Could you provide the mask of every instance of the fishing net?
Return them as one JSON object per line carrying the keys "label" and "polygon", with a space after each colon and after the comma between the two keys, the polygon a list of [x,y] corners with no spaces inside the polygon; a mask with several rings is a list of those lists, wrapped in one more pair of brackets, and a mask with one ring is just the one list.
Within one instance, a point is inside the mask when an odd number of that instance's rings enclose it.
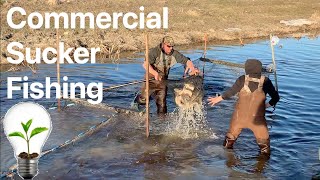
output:
{"label": "fishing net", "polygon": [[[164,117],[157,116],[154,100],[151,100],[150,108],[151,112],[150,119],[150,137],[145,140],[145,117],[143,111],[138,111],[130,106],[136,94],[140,91],[141,83],[138,83],[104,91],[102,103],[95,105],[90,104],[86,99],[65,99],[61,100],[61,111],[58,111],[57,104],[53,102],[49,102],[45,105],[50,113],[53,123],[54,130],[44,148],[42,162],[44,165],[40,172],[47,172],[49,177],[59,173],[64,178],[84,177],[89,178],[94,174],[99,174],[104,178],[106,171],[100,171],[103,169],[112,170],[112,164],[123,168],[137,164],[145,163],[149,164],[167,162],[178,157],[180,154],[173,156],[171,153],[176,144],[190,147],[187,144],[198,138],[217,138],[212,131],[207,125],[206,118],[206,111],[203,103],[188,109],[177,108],[174,99],[174,89],[183,87],[187,79],[183,79],[184,67],[178,64],[172,68],[167,82],[168,90],[167,101],[169,113]],[[4,166],[7,169],[1,169],[2,173],[2,177],[15,175],[17,165],[9,166],[16,163],[12,157],[8,157]],[[192,62],[201,69],[204,63],[198,59]],[[214,69],[212,64],[207,64],[206,70]],[[110,87],[118,85],[116,81],[111,83]],[[120,84],[126,84],[133,81],[122,82]],[[108,167],[102,167],[107,161]],[[44,174],[40,178],[47,178]],[[144,75],[141,74],[141,81]],[[189,150],[192,151],[192,145]],[[125,161],[122,157],[126,157]]]}

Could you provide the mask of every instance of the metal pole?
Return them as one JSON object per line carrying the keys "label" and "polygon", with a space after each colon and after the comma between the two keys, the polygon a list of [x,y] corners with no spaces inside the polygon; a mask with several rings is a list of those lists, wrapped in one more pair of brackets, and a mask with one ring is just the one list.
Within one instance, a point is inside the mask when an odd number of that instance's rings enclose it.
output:
{"label": "metal pole", "polygon": [[[59,47],[60,38],[59,35],[59,30],[57,27],[56,31],[57,39],[57,82],[59,85],[60,87],[60,69],[59,54],[59,49],[58,51]],[[61,107],[60,97],[61,95],[60,93],[57,100],[58,106],[58,111],[60,111]]]}
{"label": "metal pole", "polygon": [[146,43],[145,41],[146,47],[146,52],[145,54],[146,66],[147,64],[146,69],[146,123],[145,121],[146,127],[146,136],[149,137],[149,53],[148,40],[149,42],[148,34],[145,35],[146,39]]}
{"label": "metal pole", "polygon": [[272,52],[272,58],[274,69],[275,83],[276,91],[278,91],[277,75],[276,72],[276,65],[274,52],[274,48],[272,42],[272,36],[270,33],[270,44]]}

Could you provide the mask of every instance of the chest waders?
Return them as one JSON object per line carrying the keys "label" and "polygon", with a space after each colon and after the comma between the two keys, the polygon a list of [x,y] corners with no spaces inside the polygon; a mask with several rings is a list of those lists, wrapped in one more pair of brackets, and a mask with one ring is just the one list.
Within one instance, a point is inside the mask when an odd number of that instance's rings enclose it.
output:
{"label": "chest waders", "polygon": [[[265,102],[266,98],[265,94],[263,90],[263,85],[265,78],[263,75],[260,79],[256,78],[251,78],[246,74],[245,79],[244,87],[240,91],[238,100],[235,106],[235,109],[232,116],[230,123],[230,127],[225,139],[223,146],[229,149],[233,148],[233,145],[237,139],[241,132],[243,128],[247,128],[251,130],[254,134],[261,153],[270,154],[270,142],[268,130],[266,121],[265,116]],[[250,81],[259,83],[258,87],[255,91],[251,92],[248,86]]]}
{"label": "chest waders", "polygon": [[[167,88],[166,84],[163,80],[167,80],[170,68],[175,64],[172,64],[172,58],[174,58],[175,57],[165,55],[162,51],[159,58],[158,56],[154,64],[152,65],[155,71],[156,71],[162,76],[162,81],[152,80],[149,83],[149,95],[153,95],[154,96],[157,107],[157,114],[163,114],[167,113],[167,103],[166,105]],[[147,84],[143,83],[141,92],[141,96],[139,97],[139,101],[141,102],[145,101],[146,93],[146,85]],[[148,74],[151,78],[154,77],[152,74]]]}

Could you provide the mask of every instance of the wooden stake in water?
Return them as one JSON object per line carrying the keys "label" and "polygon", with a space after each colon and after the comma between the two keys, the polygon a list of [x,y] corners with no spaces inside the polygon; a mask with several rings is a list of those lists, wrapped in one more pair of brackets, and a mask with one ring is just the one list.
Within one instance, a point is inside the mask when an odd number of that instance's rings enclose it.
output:
{"label": "wooden stake in water", "polygon": [[[206,58],[206,54],[207,44],[207,34],[205,34],[204,37],[204,52],[203,57]],[[204,76],[205,62],[204,60],[203,67],[203,76]]]}
{"label": "wooden stake in water", "polygon": [[274,68],[275,84],[276,91],[278,91],[277,75],[276,72],[276,65],[274,51],[274,45],[276,45],[278,43],[279,39],[277,37],[273,38],[273,37],[270,33],[270,44],[272,52],[272,59]]}
{"label": "wooden stake in water", "polygon": [[207,34],[205,34],[204,37],[204,59],[206,56],[207,42],[208,41]]}
{"label": "wooden stake in water", "polygon": [[146,49],[145,57],[146,63],[146,123],[145,121],[146,127],[146,136],[149,137],[149,55],[148,38],[148,34],[145,35],[146,40],[145,38],[146,43],[145,41]]}
{"label": "wooden stake in water", "polygon": [[[59,85],[60,87],[60,70],[59,55],[59,51],[57,51],[57,82]],[[57,39],[57,49],[59,49],[59,45],[60,39],[59,34],[59,30],[57,27],[56,31]],[[57,101],[58,110],[59,112],[61,108],[60,95],[62,94],[59,94]]]}

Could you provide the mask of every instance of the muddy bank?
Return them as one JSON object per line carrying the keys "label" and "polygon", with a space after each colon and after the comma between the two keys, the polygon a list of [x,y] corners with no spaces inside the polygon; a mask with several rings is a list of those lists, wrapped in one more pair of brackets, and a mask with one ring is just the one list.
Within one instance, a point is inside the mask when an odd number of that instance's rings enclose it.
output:
{"label": "muddy bank", "polygon": [[[144,6],[144,12],[162,12],[163,7],[169,7],[169,28],[156,30],[144,29],[129,30],[124,28],[102,30],[97,28],[93,29],[59,29],[60,41],[65,42],[65,48],[71,47],[75,48],[79,47],[94,48],[99,47],[103,53],[111,54],[115,57],[125,51],[143,51],[144,47],[144,33],[147,32],[150,37],[150,46],[155,46],[165,34],[174,37],[177,45],[183,45],[195,43],[203,41],[204,34],[208,34],[209,43],[217,43],[220,41],[228,41],[235,40],[240,44],[246,44],[249,40],[256,39],[268,38],[270,33],[283,37],[300,37],[306,35],[313,37],[320,35],[320,4],[318,0],[305,0],[302,2],[298,0],[289,0],[285,3],[274,0],[270,0],[266,2],[262,0],[245,0],[239,1],[233,0],[229,1],[211,0],[194,1],[189,0],[182,2],[178,0],[162,1],[132,1],[128,0],[110,1],[104,1],[94,0],[90,1],[78,0],[74,0],[64,1],[58,4],[53,3],[49,3],[49,0],[35,0],[5,1],[1,0],[1,63],[7,63],[6,58],[12,55],[7,52],[7,45],[11,42],[20,42],[26,47],[31,48],[34,57],[34,49],[38,47],[43,49],[49,47],[56,47],[57,38],[55,29],[44,29],[34,30],[26,27],[20,30],[15,30],[9,27],[6,20],[7,11],[12,7],[21,7],[25,9],[28,14],[36,11],[43,14],[46,12],[84,12],[89,12],[96,14],[103,12],[129,12],[140,13],[139,7]],[[25,17],[16,15],[15,20],[18,21]]]}

